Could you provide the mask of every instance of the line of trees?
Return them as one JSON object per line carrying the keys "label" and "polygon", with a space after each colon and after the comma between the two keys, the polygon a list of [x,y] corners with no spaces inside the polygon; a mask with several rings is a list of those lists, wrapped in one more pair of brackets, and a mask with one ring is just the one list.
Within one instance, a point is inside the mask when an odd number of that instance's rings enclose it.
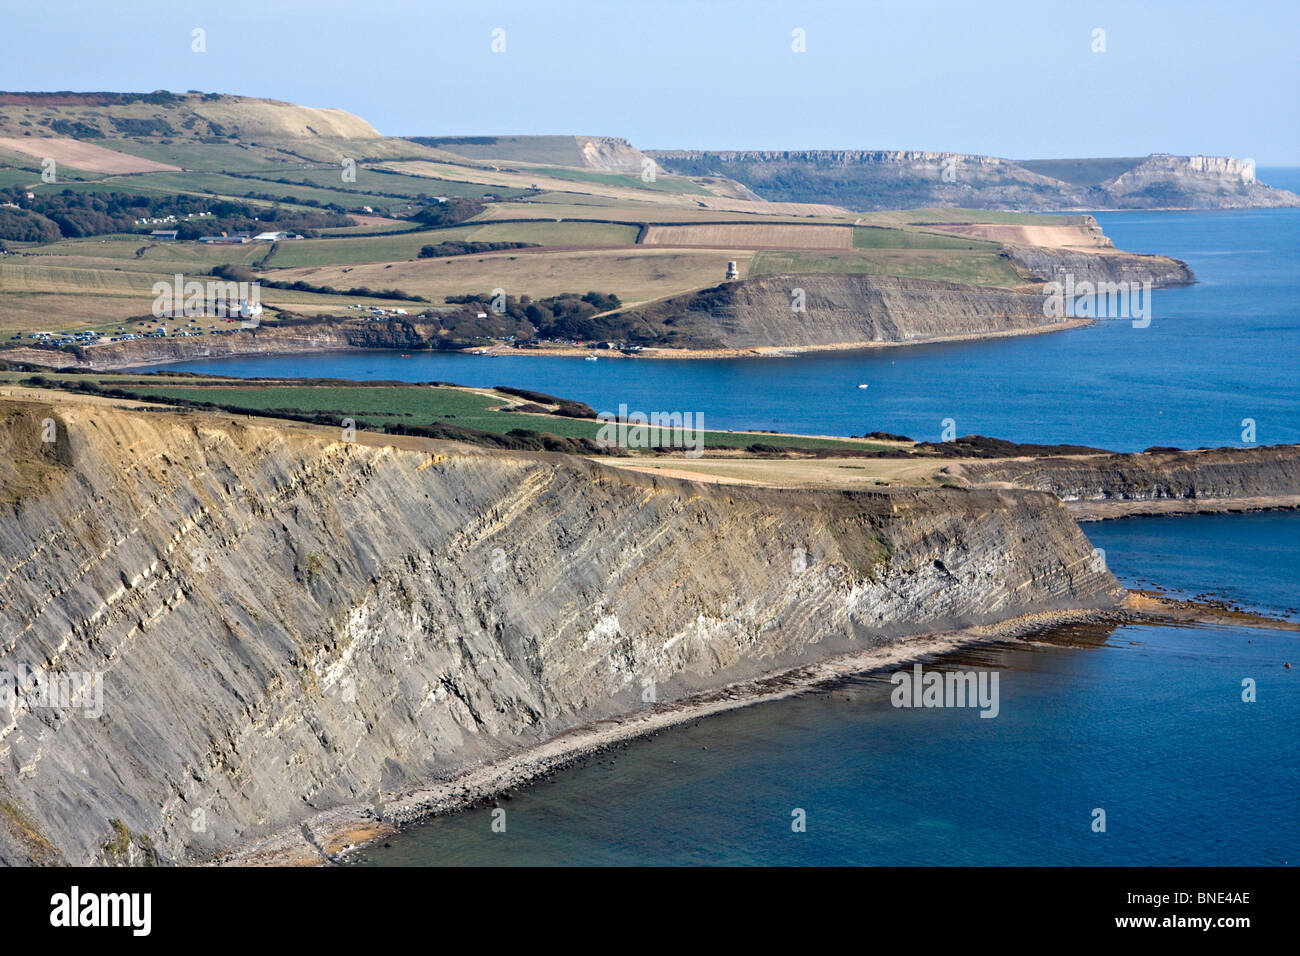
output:
{"label": "line of trees", "polygon": [[243,265],[219,265],[212,268],[210,274],[228,281],[241,282],[257,281],[262,287],[292,290],[320,294],[343,295],[354,297],[371,297],[423,303],[428,303],[429,299],[397,289],[373,290],[367,287],[356,287],[345,289],[313,284],[301,280],[290,282],[259,278],[253,270]]}
{"label": "line of trees", "polygon": [[[192,239],[221,232],[261,231],[269,224],[306,235],[317,229],[352,225],[352,219],[337,212],[306,212],[278,206],[262,207],[231,200],[184,194],[141,194],[111,191],[99,192],[65,189],[57,193],[39,192],[29,198],[26,189],[14,187],[0,190],[0,204],[0,239],[46,242],[55,240],[127,232],[148,232],[153,226],[136,223],[140,219],[163,219],[174,215],[178,239]],[[210,212],[200,220],[186,220],[182,217]]]}

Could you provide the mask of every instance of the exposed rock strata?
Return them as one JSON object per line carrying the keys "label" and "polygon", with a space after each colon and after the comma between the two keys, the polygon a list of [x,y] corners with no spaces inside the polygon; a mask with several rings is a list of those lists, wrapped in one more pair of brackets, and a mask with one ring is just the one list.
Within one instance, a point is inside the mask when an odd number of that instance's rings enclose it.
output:
{"label": "exposed rock strata", "polygon": [[0,358],[15,363],[30,363],[59,369],[82,368],[104,371],[186,361],[247,355],[304,353],[345,350],[353,348],[424,349],[441,328],[437,322],[420,320],[373,322],[357,319],[232,330],[229,335],[140,339],[81,349],[80,355],[67,351],[21,348],[0,351]]}
{"label": "exposed rock strata", "polygon": [[1209,450],[1156,450],[1143,453],[978,462],[952,466],[950,470],[976,483],[1005,485],[1047,491],[1061,499],[1079,517],[1109,517],[1132,514],[1186,511],[1251,510],[1264,507],[1294,507],[1300,503],[1300,445],[1281,445],[1252,448],[1224,448]]}
{"label": "exposed rock strata", "polygon": [[1181,260],[1159,255],[1143,255],[1120,252],[1082,252],[1022,245],[1006,244],[1003,251],[1025,279],[1041,281],[1060,281],[1064,275],[1072,275],[1074,282],[1109,282],[1150,283],[1153,288],[1172,287],[1194,283],[1195,279],[1191,269]]}
{"label": "exposed rock strata", "polygon": [[[643,342],[664,341],[681,348],[734,349],[921,343],[943,340],[1053,331],[1071,327],[1078,322],[1045,314],[1043,292],[1021,292],[920,279],[852,274],[794,274],[764,276],[732,282],[701,292],[672,297],[628,313],[625,320],[628,325],[643,324]],[[1035,271],[1047,263],[1064,263],[1077,271],[1076,280],[1141,281],[1148,279],[1191,281],[1191,272],[1180,262],[1162,257],[1112,256],[1052,252],[1047,258],[1026,258],[1026,272]],[[792,309],[797,290],[803,290],[803,312]]]}
{"label": "exposed rock strata", "polygon": [[1222,208],[1268,208],[1300,205],[1300,195],[1258,182],[1251,162],[1231,157],[1152,155],[1145,158],[1021,161],[958,153],[892,150],[724,151],[649,151],[665,170],[687,176],[729,176],[771,201],[828,202],[863,211],[947,207],[1048,212],[1103,209]]}
{"label": "exposed rock strata", "polygon": [[[1059,502],[1042,492],[997,490],[835,494],[713,487],[619,471],[560,456],[497,453],[408,440],[403,448],[337,441],[317,430],[238,425],[227,417],[119,410],[103,399],[58,399],[48,406],[5,401],[0,432],[0,667],[103,674],[103,717],[18,704],[0,713],[0,862],[196,861],[298,823],[324,808],[359,802],[476,764],[597,719],[637,709],[651,679],[661,702],[733,680],[922,632],[1057,608],[1113,607],[1121,594]],[[57,443],[36,440],[45,418],[57,423]]]}

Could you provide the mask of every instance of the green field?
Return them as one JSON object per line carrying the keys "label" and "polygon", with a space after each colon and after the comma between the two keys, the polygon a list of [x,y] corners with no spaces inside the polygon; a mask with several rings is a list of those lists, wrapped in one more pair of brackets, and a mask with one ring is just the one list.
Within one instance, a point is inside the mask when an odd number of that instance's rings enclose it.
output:
{"label": "green field", "polygon": [[[220,173],[194,173],[156,173],[140,174],[116,181],[119,187],[125,190],[136,184],[162,190],[236,197],[246,197],[255,193],[279,198],[288,196],[297,201],[308,200],[324,204],[333,203],[348,208],[369,205],[377,209],[393,205],[406,205],[406,200],[360,191],[339,181],[338,189],[323,188],[309,185],[290,185],[266,180],[232,176]],[[339,179],[339,172],[334,173],[335,180]]]}
{"label": "green field", "polygon": [[217,264],[251,264],[266,256],[271,244],[262,242],[237,245],[212,245],[195,242],[158,241],[144,235],[120,236],[92,237],[62,240],[58,242],[29,248],[31,252],[44,256],[82,256],[101,259],[124,260],[105,264],[106,268],[126,267],[127,263],[146,261],[161,267],[166,263],[182,264],[189,268],[202,265],[204,271]]}
{"label": "green field", "polygon": [[15,186],[30,186],[40,182],[40,171],[7,167],[0,167],[0,189],[5,189]]}
{"label": "green field", "polygon": [[[343,183],[341,179],[341,166],[286,169],[279,172],[257,174],[270,179],[285,179],[328,190],[358,190],[380,195],[395,194],[386,198],[388,202],[395,201],[397,196],[415,198],[421,196],[447,196],[459,198],[478,198],[484,194],[484,186],[479,183],[461,183],[443,180],[431,181],[426,177],[416,177],[389,171],[382,171],[358,164],[355,183]],[[492,192],[505,198],[513,198],[529,193],[524,189],[495,188]]]}
{"label": "green field", "polygon": [[1082,217],[1075,215],[1022,213],[1021,212],[956,208],[902,210],[870,214],[885,222],[914,224],[945,223],[995,223],[1029,225],[1059,225],[1079,222]]}
{"label": "green field", "polygon": [[364,223],[343,227],[336,227],[320,228],[316,230],[319,237],[334,237],[365,236],[377,233],[395,233],[408,232],[412,230],[413,223],[405,220],[395,220],[391,222]]}
{"label": "green field", "polygon": [[470,159],[481,161],[500,161],[567,166],[578,166],[583,160],[578,138],[570,135],[531,135],[524,136],[436,137],[416,137],[415,140],[430,140],[424,144]]}
{"label": "green field", "polygon": [[943,236],[926,232],[869,226],[859,226],[853,230],[853,247],[864,249],[916,249],[981,250],[993,251],[1000,247],[998,243],[985,240]]}
{"label": "green field", "polygon": [[452,241],[472,242],[509,241],[534,243],[545,246],[597,245],[604,246],[633,245],[639,228],[621,224],[539,221],[524,223],[470,223],[460,226],[398,235],[361,238],[324,238],[281,243],[270,265],[275,269],[285,268],[385,262],[417,258],[423,245]]}
{"label": "green field", "polygon": [[994,251],[977,251],[910,249],[882,250],[845,252],[758,251],[752,260],[747,275],[752,276],[794,273],[852,273],[897,276],[1005,288],[1016,288],[1024,282],[1009,263]]}
{"label": "green field", "polygon": [[[354,419],[359,428],[378,428],[387,424],[432,425],[438,422],[498,434],[521,429],[563,437],[596,439],[601,423],[594,420],[492,410],[497,406],[520,400],[460,388],[422,385],[256,385],[219,383],[158,385],[136,376],[47,376],[55,381],[95,381],[104,387],[123,389],[143,399],[182,400],[219,404],[250,413],[272,415],[288,411],[310,414],[327,414]],[[884,447],[865,442],[760,433],[708,431],[704,433],[704,448],[743,449],[756,442],[777,447],[862,450]],[[22,377],[16,373],[3,373],[9,381]]]}

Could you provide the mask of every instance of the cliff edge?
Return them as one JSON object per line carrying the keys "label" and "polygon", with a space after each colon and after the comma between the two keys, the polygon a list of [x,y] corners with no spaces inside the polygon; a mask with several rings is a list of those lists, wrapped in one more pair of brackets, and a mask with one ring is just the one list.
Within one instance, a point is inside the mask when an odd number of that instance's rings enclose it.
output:
{"label": "cliff edge", "polygon": [[[1116,606],[1122,592],[1057,499],[1040,491],[951,489],[887,494],[793,492],[712,486],[619,471],[565,456],[489,452],[447,443],[368,436],[345,442],[333,430],[244,424],[225,415],[184,414],[87,397],[59,396],[45,402],[0,398],[0,672],[18,676],[0,711],[0,863],[201,862],[335,807],[448,776],[599,719],[642,708],[646,686],[662,701],[795,664],[924,632],[1058,609]],[[99,700],[58,698],[57,688],[100,686]]]}

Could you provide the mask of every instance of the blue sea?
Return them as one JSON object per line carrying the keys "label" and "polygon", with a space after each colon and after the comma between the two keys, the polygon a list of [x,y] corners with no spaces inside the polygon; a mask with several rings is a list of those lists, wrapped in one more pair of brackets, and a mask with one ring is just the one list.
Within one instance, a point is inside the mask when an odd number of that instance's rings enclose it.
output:
{"label": "blue sea", "polygon": [[[709,864],[1286,865],[1300,861],[1300,637],[1287,631],[1207,626],[1087,626],[1048,632],[1036,643],[998,644],[950,655],[926,666],[997,671],[1000,713],[987,720],[971,709],[901,709],[891,706],[888,675],[863,675],[828,689],[696,721],[597,756],[510,795],[501,833],[487,808],[427,821],[354,858],[357,865]],[[347,353],[200,362],[178,367],[232,375],[292,375],[516,385],[586,401],[598,409],[698,410],[708,426],[847,435],[882,430],[937,440],[943,418],[955,418],[958,430],[1024,441],[1081,443],[1116,449],[1241,445],[1242,419],[1254,419],[1259,443],[1300,442],[1300,298],[1300,210],[1097,214],[1120,249],[1182,257],[1198,275],[1195,287],[1157,291],[1149,329],[1117,320],[1066,333],[1007,340],[749,361],[632,361]],[[1082,526],[1122,582],[1300,620],[1300,512],[1133,518]],[[1300,189],[1300,171],[1260,170],[1262,180]],[[1245,680],[1254,681],[1255,701],[1242,700]],[[801,810],[806,829],[791,828]]]}
{"label": "blue sea", "polygon": [[[1255,422],[1255,440],[1262,444],[1300,442],[1300,209],[1250,211],[1097,213],[1105,232],[1122,250],[1169,255],[1187,261],[1199,279],[1194,286],[1153,291],[1151,326],[1136,330],[1128,320],[1112,320],[1066,332],[976,343],[956,343],[779,358],[718,360],[654,360],[476,356],[463,354],[374,352],[207,360],[167,367],[238,376],[307,376],[452,382],[473,386],[514,385],[582,401],[599,410],[696,411],[710,429],[767,429],[809,434],[854,435],[882,431],[939,441],[945,419],[953,418],[957,434],[980,434],[1024,442],[1083,444],[1129,452],[1157,445],[1184,447],[1243,445],[1244,419]],[[1300,170],[1260,170],[1261,180],[1300,190]]]}
{"label": "blue sea", "polygon": [[[1092,626],[1049,632],[1036,645],[1003,644],[945,656],[926,667],[997,670],[1000,712],[990,720],[967,708],[901,709],[891,706],[886,674],[849,680],[831,689],[698,720],[588,760],[502,800],[506,832],[494,832],[490,807],[430,820],[363,852],[352,862],[361,865],[707,864],[834,865],[1294,865],[1300,853],[1300,633],[1231,627]],[[1235,516],[1139,519],[1084,525],[1124,584],[1137,587],[1148,575],[1244,604],[1294,601],[1300,574],[1300,512]],[[1255,681],[1256,701],[1243,702],[1243,679]],[[1097,809],[1105,811],[1105,833],[1092,830]],[[804,810],[806,831],[792,831],[796,810]],[[1278,585],[1260,592],[1258,579]]]}

